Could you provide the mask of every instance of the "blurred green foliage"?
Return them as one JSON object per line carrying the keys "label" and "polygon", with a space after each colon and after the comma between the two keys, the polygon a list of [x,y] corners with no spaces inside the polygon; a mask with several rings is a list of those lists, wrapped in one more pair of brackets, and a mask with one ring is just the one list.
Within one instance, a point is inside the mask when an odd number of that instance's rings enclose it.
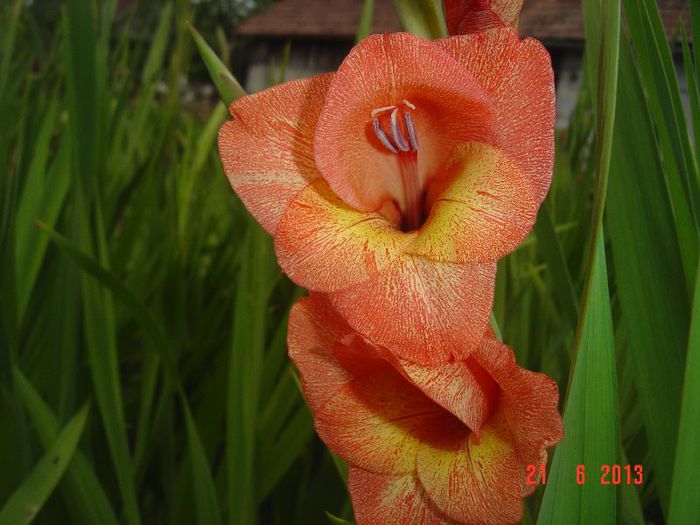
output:
{"label": "blurred green foliage", "polygon": [[[223,105],[187,103],[188,79],[205,71],[186,23],[192,20],[226,65],[241,59],[215,28],[244,15],[247,3],[219,1],[138,2],[120,9],[115,1],[68,0],[64,2],[7,0],[0,9],[0,141],[0,516],[22,516],[37,523],[312,524],[352,519],[341,463],[320,444],[286,354],[286,315],[292,302],[303,293],[279,272],[269,237],[254,223],[227,184],[216,151],[216,134],[227,113]],[[697,161],[689,128],[700,134],[700,111],[694,111],[690,127],[679,107],[678,85],[653,0],[629,1],[629,17],[619,42],[619,90],[610,87],[611,62],[604,81],[590,77],[568,130],[558,136],[554,182],[533,233],[517,251],[500,262],[493,318],[522,366],[549,374],[559,382],[569,428],[584,428],[583,417],[619,418],[619,462],[645,465],[645,485],[618,488],[617,523],[662,522],[671,508],[676,523],[693,523],[698,514],[674,501],[694,501],[692,431],[700,424],[697,390],[684,389],[685,356],[691,322],[697,340],[700,312],[690,313],[697,265]],[[581,504],[569,473],[546,499],[585,512],[599,503],[595,491]],[[592,345],[581,333],[593,323],[586,337],[614,343],[615,365],[581,359]],[[604,16],[586,21],[601,50],[617,48],[604,24],[616,21],[608,6]],[[693,108],[699,108],[697,48],[686,46],[685,65]],[[585,384],[569,397],[569,380],[603,364],[605,385]],[[587,435],[559,449],[568,462],[598,437]],[[537,521],[544,488],[526,501],[525,524]],[[606,412],[592,415],[583,398],[605,405]],[[47,451],[61,453],[57,467],[46,463]],[[700,36],[700,9],[694,11],[696,42]],[[674,458],[675,440],[680,431],[679,458]],[[539,516],[561,516],[555,507]]]}

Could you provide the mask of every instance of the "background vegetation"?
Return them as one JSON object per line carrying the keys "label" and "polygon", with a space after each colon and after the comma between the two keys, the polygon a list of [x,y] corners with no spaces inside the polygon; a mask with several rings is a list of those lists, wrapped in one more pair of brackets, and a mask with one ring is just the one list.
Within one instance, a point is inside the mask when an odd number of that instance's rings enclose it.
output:
{"label": "background vegetation", "polygon": [[[0,3],[0,314],[0,523],[99,524],[310,524],[353,519],[344,484],[344,467],[318,441],[286,353],[286,312],[301,291],[286,280],[275,263],[270,239],[254,224],[228,187],[216,153],[216,132],[227,115],[223,104],[191,104],[184,80],[205,71],[186,24],[199,8],[206,37],[227,64],[232,60],[214,23],[226,2],[163,2],[147,24],[142,14],[154,6],[145,2],[117,11],[116,1],[69,0],[59,3],[12,1]],[[681,45],[692,113],[684,116],[672,57],[654,0],[624,0],[625,18],[621,26],[617,2],[583,1],[587,36],[587,83],[569,130],[558,136],[555,181],[532,236],[499,266],[494,321],[523,366],[552,375],[560,385],[567,437],[554,454],[546,485],[528,499],[524,523],[699,523],[700,515],[697,473],[700,461],[694,438],[700,428],[700,294],[697,289],[700,142],[692,137],[700,132],[700,48]],[[644,485],[599,485],[602,464],[644,465]],[[398,0],[407,28],[434,34],[443,25]],[[700,39],[700,7],[693,3],[691,30]],[[586,464],[588,482],[576,485],[575,465]]]}

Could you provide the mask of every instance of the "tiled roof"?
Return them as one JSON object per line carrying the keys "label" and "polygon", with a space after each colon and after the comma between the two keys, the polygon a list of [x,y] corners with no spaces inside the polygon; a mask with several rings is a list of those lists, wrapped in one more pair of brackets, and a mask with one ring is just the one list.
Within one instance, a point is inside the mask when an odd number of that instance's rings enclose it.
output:
{"label": "tiled roof", "polygon": [[[237,28],[237,33],[243,35],[285,38],[346,39],[354,38],[363,1],[359,0],[280,0],[267,9],[251,17]],[[520,32],[524,35],[532,36],[545,41],[575,41],[583,39],[583,32],[580,0],[526,0],[520,19]],[[373,32],[380,33],[400,31],[401,27],[393,8],[393,0],[375,0]],[[689,0],[658,0],[668,33],[674,34],[680,15],[688,10]]]}

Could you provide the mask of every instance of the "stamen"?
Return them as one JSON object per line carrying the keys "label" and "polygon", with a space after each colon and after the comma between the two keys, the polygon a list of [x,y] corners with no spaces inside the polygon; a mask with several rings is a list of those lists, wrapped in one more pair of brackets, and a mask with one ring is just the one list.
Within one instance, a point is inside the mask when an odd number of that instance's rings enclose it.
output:
{"label": "stamen", "polygon": [[389,150],[393,153],[398,153],[398,151],[392,143],[386,134],[381,128],[378,118],[374,117],[372,123],[375,134],[380,142]]}
{"label": "stamen", "polygon": [[411,146],[414,151],[418,151],[419,145],[417,137],[410,113],[406,112],[404,115],[405,124],[408,131]]}
{"label": "stamen", "polygon": [[396,144],[400,150],[405,152],[410,150],[410,146],[408,142],[403,135],[399,126],[398,119],[398,115],[399,111],[397,107],[393,111],[390,118],[391,130],[392,135]]}
{"label": "stamen", "polygon": [[394,109],[397,106],[385,106],[387,107],[383,107],[375,109],[371,112],[371,117],[373,118],[384,112]]}
{"label": "stamen", "polygon": [[411,109],[414,110],[416,109],[416,106],[410,102],[406,99],[403,99],[402,102]]}

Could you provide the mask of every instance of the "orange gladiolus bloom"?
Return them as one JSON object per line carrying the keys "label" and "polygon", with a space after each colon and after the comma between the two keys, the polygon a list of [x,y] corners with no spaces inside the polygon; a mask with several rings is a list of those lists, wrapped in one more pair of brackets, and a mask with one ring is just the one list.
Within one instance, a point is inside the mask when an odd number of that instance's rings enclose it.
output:
{"label": "orange gladiolus bloom", "polygon": [[351,329],[320,294],[302,299],[292,309],[289,326],[289,352],[300,372],[308,405],[314,414],[316,430],[328,447],[350,463],[349,486],[358,525],[490,524],[499,525],[518,522],[522,514],[522,499],[535,489],[528,481],[528,465],[545,465],[547,448],[559,442],[563,433],[561,419],[557,411],[558,394],[556,384],[546,376],[518,368],[511,351],[489,332],[478,349],[465,360],[427,367],[394,357],[391,352],[369,343]]}
{"label": "orange gladiolus bloom", "polygon": [[496,261],[514,249],[528,234],[550,184],[553,165],[554,91],[550,57],[538,41],[520,40],[512,29],[431,41],[406,33],[370,36],[354,48],[336,73],[289,82],[237,101],[231,107],[232,118],[220,130],[219,149],[231,185],[251,213],[273,237],[280,265],[293,281],[310,290],[328,294],[333,305],[357,331],[402,357],[425,364],[465,357],[478,344],[487,324],[492,303]]}
{"label": "orange gladiolus bloom", "polygon": [[444,0],[445,16],[449,33],[455,35],[472,33],[500,27],[516,26],[524,0]]}

